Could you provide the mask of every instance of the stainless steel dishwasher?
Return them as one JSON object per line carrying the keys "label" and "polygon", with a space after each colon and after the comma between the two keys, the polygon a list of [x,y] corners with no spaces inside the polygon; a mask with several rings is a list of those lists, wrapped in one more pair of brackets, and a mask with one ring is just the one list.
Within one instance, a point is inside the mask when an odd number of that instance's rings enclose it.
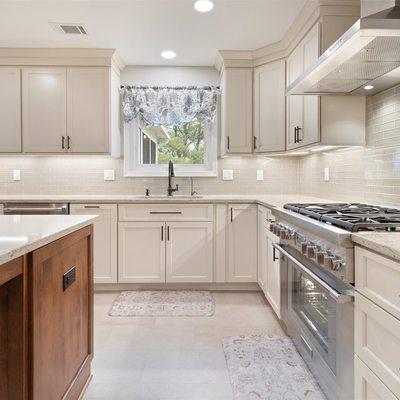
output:
{"label": "stainless steel dishwasher", "polygon": [[3,204],[3,214],[6,215],[69,215],[69,203],[58,203],[36,202],[9,202]]}

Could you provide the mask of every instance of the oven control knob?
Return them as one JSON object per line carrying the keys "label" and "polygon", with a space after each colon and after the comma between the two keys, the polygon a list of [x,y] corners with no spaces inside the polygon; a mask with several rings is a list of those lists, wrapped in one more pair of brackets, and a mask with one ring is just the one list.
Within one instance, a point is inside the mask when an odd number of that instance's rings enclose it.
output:
{"label": "oven control knob", "polygon": [[332,261],[332,265],[331,269],[335,271],[339,271],[342,270],[345,265],[345,264],[342,258],[337,256],[335,257],[334,257]]}
{"label": "oven control knob", "polygon": [[314,258],[316,255],[317,250],[317,246],[313,244],[307,246],[307,256],[310,258]]}
{"label": "oven control knob", "polygon": [[275,223],[270,223],[269,228],[270,231],[273,232],[275,228]]}
{"label": "oven control knob", "polygon": [[322,250],[318,250],[316,253],[316,260],[319,265],[324,266],[325,264],[325,259],[328,255],[326,251]]}
{"label": "oven control knob", "polygon": [[301,248],[302,254],[306,255],[307,253],[308,242],[301,242]]}

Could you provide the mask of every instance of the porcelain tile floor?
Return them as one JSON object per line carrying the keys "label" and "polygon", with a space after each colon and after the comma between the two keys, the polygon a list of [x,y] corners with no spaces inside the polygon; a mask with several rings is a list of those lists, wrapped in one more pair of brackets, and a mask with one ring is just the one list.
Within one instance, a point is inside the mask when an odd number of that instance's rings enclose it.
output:
{"label": "porcelain tile floor", "polygon": [[233,335],[270,333],[284,334],[272,310],[261,293],[251,292],[215,292],[216,308],[215,316],[209,317],[109,317],[107,313],[117,293],[95,293],[95,312],[93,378],[85,395],[84,400],[165,400],[169,399],[186,400],[233,400],[227,368],[222,348],[222,338]]}

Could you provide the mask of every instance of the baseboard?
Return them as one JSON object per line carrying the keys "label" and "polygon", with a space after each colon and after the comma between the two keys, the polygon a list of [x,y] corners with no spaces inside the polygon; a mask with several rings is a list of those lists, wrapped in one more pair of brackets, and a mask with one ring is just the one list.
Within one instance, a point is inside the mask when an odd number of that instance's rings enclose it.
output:
{"label": "baseboard", "polygon": [[186,289],[220,291],[261,291],[259,284],[255,283],[157,283],[147,283],[143,284],[131,283],[109,284],[94,284],[94,292],[114,291],[133,290],[169,290]]}

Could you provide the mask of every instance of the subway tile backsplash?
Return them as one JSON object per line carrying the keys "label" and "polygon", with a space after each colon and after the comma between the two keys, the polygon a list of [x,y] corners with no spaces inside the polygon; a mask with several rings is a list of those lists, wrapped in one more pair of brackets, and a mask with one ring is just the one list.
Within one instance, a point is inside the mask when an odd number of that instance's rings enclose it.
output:
{"label": "subway tile backsplash", "polygon": [[[148,178],[123,178],[123,163],[121,159],[116,159],[106,156],[67,156],[63,155],[53,156],[15,156],[0,156],[0,195],[15,194],[143,194],[148,187],[152,194],[159,194],[166,193],[167,183],[166,177]],[[219,172],[218,177],[194,178],[194,190],[200,194],[241,194],[264,193],[272,194],[295,193],[299,192],[298,169],[299,161],[296,159],[260,157],[230,157],[221,159],[218,166]],[[180,185],[179,194],[190,194],[190,185],[189,178],[175,178],[174,181]],[[222,181],[222,169],[234,169],[234,181]],[[104,181],[103,173],[105,169],[115,169],[115,181]],[[18,183],[12,180],[13,169],[20,169],[22,179]],[[256,181],[256,170],[261,168],[264,172],[264,181]]]}
{"label": "subway tile backsplash", "polygon": [[[337,201],[357,201],[391,205],[400,207],[400,85],[367,99],[366,147],[352,148],[347,149],[315,154],[303,157],[300,161],[299,174],[301,194],[331,199]],[[324,182],[324,167],[330,167],[330,182]]]}
{"label": "subway tile backsplash", "polygon": [[[366,147],[356,147],[324,153],[317,153],[300,158],[270,158],[261,156],[253,157],[229,157],[219,160],[219,177],[194,178],[194,189],[200,194],[292,194],[296,193],[338,201],[356,201],[391,205],[400,207],[400,85],[367,99],[367,112]],[[40,156],[2,155],[0,159],[0,194],[144,194],[146,187],[154,194],[166,193],[167,178],[123,178],[123,160],[104,156]],[[176,178],[181,194],[188,194],[190,190],[189,178]],[[222,169],[234,169],[234,181],[222,181]],[[115,181],[104,181],[103,174],[104,169],[115,169]],[[13,181],[12,177],[13,169],[21,169],[21,181]],[[259,168],[264,171],[264,181],[256,181],[256,172]],[[324,182],[324,167],[330,167],[330,181]]]}

